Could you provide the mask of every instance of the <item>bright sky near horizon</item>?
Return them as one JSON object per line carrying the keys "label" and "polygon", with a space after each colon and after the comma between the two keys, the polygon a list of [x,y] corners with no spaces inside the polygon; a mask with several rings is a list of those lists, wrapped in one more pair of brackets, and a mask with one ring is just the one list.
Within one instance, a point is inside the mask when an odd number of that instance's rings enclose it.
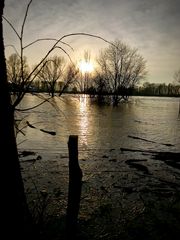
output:
{"label": "bright sky near horizon", "polygon": [[[24,33],[24,44],[27,44],[39,38],[59,38],[66,34],[80,32],[97,35],[109,41],[113,41],[117,39],[121,40],[134,48],[138,48],[139,52],[147,62],[148,77],[145,79],[150,82],[160,83],[164,82],[166,83],[173,82],[173,75],[176,70],[180,69],[180,0],[87,0],[33,0],[30,6]],[[84,50],[90,50],[92,62],[96,57],[100,50],[108,46],[108,44],[99,39],[83,36],[73,36],[63,39],[66,43],[70,44],[74,51],[67,46],[61,45],[75,61],[79,61],[83,58]],[[5,0],[4,16],[11,22],[19,33],[27,5],[30,0]],[[54,42],[44,41],[35,44],[27,49],[25,53],[30,64],[36,64],[44,55]],[[13,44],[18,48],[18,39],[8,24],[4,20],[4,34],[5,44]],[[13,48],[7,47],[6,52],[7,56],[14,52]],[[60,49],[55,53],[61,55],[62,51]]]}

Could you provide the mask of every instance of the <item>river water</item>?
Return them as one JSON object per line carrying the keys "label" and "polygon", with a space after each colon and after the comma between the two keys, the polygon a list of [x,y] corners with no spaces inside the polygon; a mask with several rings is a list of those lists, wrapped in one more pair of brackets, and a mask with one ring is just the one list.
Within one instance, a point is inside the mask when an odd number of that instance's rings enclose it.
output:
{"label": "river water", "polygon": [[[17,138],[18,142],[18,148],[23,149],[40,150],[62,152],[67,151],[68,135],[79,135],[79,150],[98,149],[115,149],[124,147],[147,150],[166,151],[180,151],[180,116],[178,116],[179,108],[179,98],[151,97],[132,97],[128,103],[123,103],[117,107],[107,106],[97,106],[87,95],[65,95],[60,98],[56,98],[47,103],[45,103],[39,107],[22,113],[24,119],[21,123],[25,136],[19,133]],[[42,101],[42,100],[33,95],[26,95],[19,108],[25,109],[36,105]],[[42,132],[40,129],[57,132],[55,136]],[[36,128],[26,127],[26,120]],[[171,144],[169,146],[163,144]]]}

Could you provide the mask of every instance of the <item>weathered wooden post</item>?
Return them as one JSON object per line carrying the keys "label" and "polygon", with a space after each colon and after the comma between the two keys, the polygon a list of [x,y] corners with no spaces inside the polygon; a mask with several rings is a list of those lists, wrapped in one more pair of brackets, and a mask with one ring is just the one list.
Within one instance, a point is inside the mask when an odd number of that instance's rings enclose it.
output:
{"label": "weathered wooden post", "polygon": [[67,239],[69,240],[76,239],[77,231],[77,225],[78,217],[80,202],[81,193],[82,177],[82,171],[79,165],[78,158],[78,136],[76,135],[71,135],[70,134],[68,143],[69,155],[69,190],[68,195],[67,216],[67,223],[66,229]]}

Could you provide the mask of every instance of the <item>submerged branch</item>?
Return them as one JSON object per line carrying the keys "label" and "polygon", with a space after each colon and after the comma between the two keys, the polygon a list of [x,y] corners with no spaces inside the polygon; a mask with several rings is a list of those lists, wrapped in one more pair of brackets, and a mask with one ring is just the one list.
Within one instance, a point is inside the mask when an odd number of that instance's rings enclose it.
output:
{"label": "submerged branch", "polygon": [[167,146],[175,146],[172,144],[160,143],[150,140],[149,140],[142,138],[134,136],[128,135],[129,139],[130,138],[141,140],[148,142],[155,143]]}
{"label": "submerged branch", "polygon": [[47,133],[51,135],[56,135],[56,132],[54,131],[50,131],[42,129],[39,130],[45,133]]}
{"label": "submerged branch", "polygon": [[55,136],[56,134],[56,132],[55,131],[51,131],[47,130],[40,128],[42,129],[39,129],[33,125],[28,122],[30,121],[26,121],[28,127],[35,129],[37,129],[45,133]]}

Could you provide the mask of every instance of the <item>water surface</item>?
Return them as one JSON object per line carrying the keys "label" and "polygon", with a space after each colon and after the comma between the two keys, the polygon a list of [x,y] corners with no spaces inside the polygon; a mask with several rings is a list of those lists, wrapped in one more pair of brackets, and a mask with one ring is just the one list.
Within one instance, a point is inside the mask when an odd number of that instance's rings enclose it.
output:
{"label": "water surface", "polygon": [[[18,134],[18,147],[21,149],[44,150],[60,152],[67,151],[68,135],[79,135],[79,150],[85,150],[92,149],[96,150],[101,149],[118,149],[122,147],[147,150],[166,151],[180,151],[180,116],[178,116],[179,106],[179,98],[151,97],[132,97],[129,103],[123,103],[117,107],[107,106],[99,106],[93,102],[88,96],[82,95],[65,95],[62,97],[53,99],[52,104],[46,103],[37,108],[28,111],[23,114],[24,119],[21,125],[24,127],[27,119],[35,128],[27,127],[23,129],[25,136]],[[34,95],[26,95],[23,101],[19,107],[24,108],[32,107],[42,101]],[[55,136],[40,131],[40,129],[57,132]],[[174,146],[168,146],[163,144],[169,144]]]}

